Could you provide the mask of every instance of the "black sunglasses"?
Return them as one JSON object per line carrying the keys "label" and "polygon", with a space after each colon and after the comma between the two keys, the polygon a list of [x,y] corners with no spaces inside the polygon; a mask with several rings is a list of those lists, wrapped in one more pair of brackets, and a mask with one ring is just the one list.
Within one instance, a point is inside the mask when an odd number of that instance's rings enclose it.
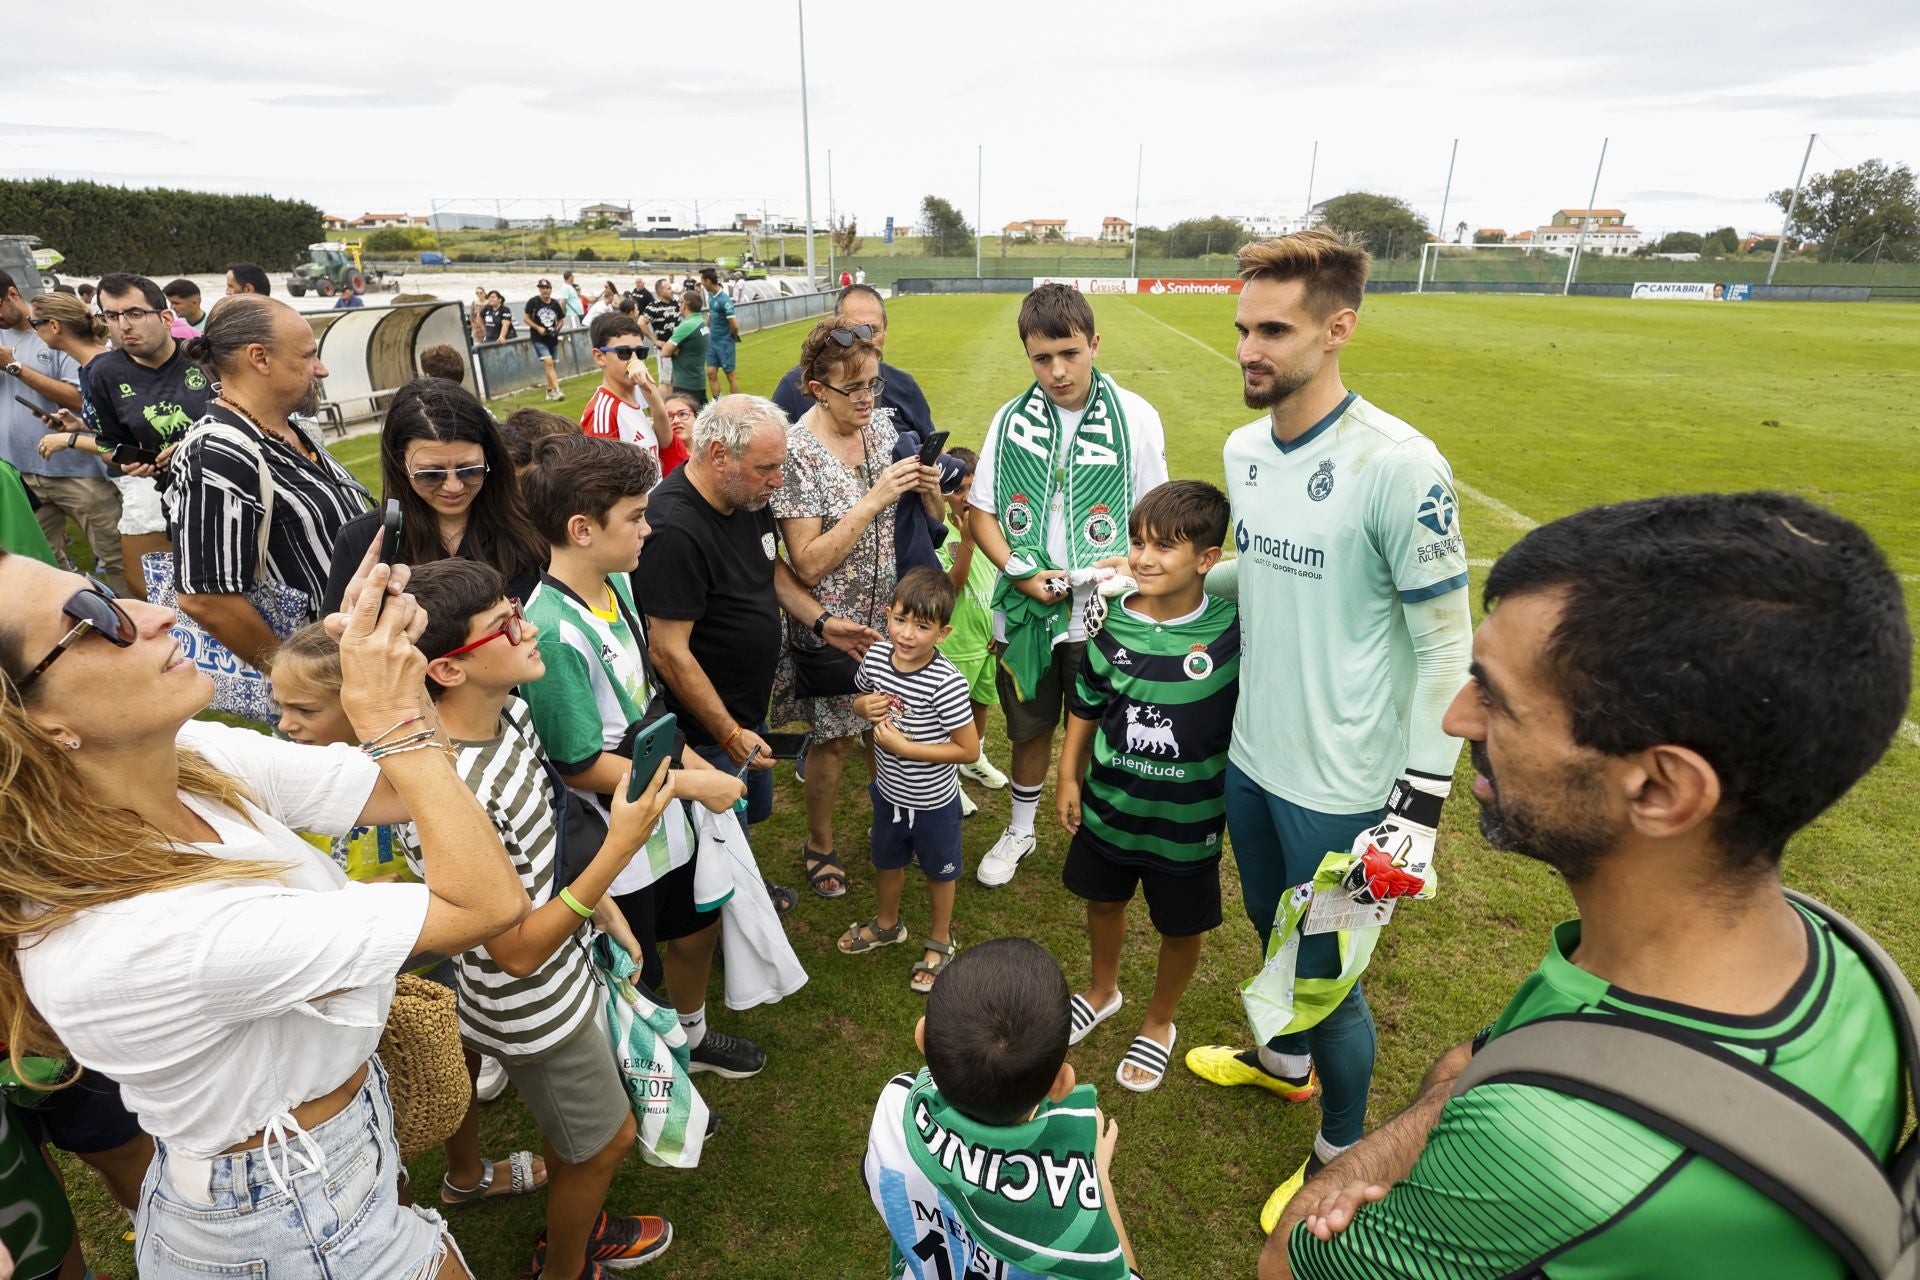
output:
{"label": "black sunglasses", "polygon": [[53,318],[47,317],[30,317],[28,320],[29,327],[36,330],[40,327],[53,322]]}
{"label": "black sunglasses", "polygon": [[15,686],[22,694],[74,643],[89,631],[96,632],[119,648],[129,647],[138,635],[136,626],[117,601],[110,587],[88,575],[89,586],[74,593],[64,605],[61,612],[76,623],[49,652]]}
{"label": "black sunglasses", "polygon": [[836,328],[830,331],[830,338],[842,347],[851,348],[857,340],[872,341],[875,336],[875,328],[869,324],[861,324],[848,328]]}
{"label": "black sunglasses", "polygon": [[622,362],[646,355],[649,348],[642,346],[634,346],[621,345],[595,348],[601,353],[613,355]]}

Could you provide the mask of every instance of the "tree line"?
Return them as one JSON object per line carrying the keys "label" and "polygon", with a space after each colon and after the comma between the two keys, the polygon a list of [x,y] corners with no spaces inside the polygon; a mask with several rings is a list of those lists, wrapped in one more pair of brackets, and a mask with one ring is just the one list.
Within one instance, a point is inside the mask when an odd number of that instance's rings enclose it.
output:
{"label": "tree line", "polygon": [[65,256],[61,270],[76,275],[97,275],[124,269],[152,275],[217,272],[233,261],[249,261],[277,271],[303,255],[305,245],[322,237],[320,208],[306,202],[259,195],[225,195],[168,188],[124,188],[91,182],[46,179],[0,180],[0,234],[31,234]]}

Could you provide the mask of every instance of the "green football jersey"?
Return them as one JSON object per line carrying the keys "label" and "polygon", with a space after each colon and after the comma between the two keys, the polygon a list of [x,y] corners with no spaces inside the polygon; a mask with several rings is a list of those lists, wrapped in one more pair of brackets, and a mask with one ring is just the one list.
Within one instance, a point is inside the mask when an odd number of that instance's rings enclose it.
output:
{"label": "green football jersey", "polygon": [[[1792,1214],[1739,1178],[1618,1112],[1547,1088],[1500,1082],[1448,1101],[1412,1173],[1328,1243],[1297,1227],[1288,1242],[1294,1274],[1304,1280],[1489,1280],[1537,1276],[1566,1280],[1672,1276],[1695,1280],[1755,1280],[1760,1277],[1841,1278],[1848,1272],[1835,1253]],[[1751,1017],[1722,1015],[1638,996],[1611,986],[1571,962],[1581,935],[1577,919],[1558,926],[1547,954],[1486,1034],[1491,1038],[1538,1018],[1571,1014],[1628,1014],[1680,1024],[1781,1077],[1829,1107],[1884,1161],[1893,1149],[1903,1112],[1904,1081],[1893,1017],[1869,967],[1812,914],[1799,907],[1810,952],[1804,974],[1771,1012]]]}
{"label": "green football jersey", "polygon": [[1112,604],[1099,634],[1090,637],[1070,706],[1075,717],[1099,721],[1082,798],[1083,833],[1116,862],[1184,872],[1219,855],[1224,824],[1225,771],[1239,685],[1241,646],[1237,608],[1229,601],[1210,596],[1196,613],[1164,624],[1126,608],[1130,596]]}

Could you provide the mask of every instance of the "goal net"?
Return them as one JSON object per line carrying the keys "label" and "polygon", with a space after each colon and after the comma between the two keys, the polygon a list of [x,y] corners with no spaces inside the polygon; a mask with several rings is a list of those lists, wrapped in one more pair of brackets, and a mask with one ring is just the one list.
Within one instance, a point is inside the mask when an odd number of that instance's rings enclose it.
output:
{"label": "goal net", "polygon": [[1551,251],[1528,244],[1444,244],[1430,242],[1422,246],[1416,293],[1438,282],[1470,282],[1544,284],[1562,284],[1568,271],[1570,254]]}

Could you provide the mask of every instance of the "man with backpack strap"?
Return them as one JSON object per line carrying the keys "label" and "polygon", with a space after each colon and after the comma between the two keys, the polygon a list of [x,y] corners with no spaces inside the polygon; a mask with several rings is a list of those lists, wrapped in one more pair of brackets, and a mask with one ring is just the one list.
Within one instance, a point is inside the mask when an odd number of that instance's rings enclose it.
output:
{"label": "man with backpack strap", "polygon": [[[1447,712],[1446,731],[1470,741],[1483,834],[1493,847],[1544,861],[1564,877],[1581,915],[1555,929],[1545,957],[1489,1029],[1441,1057],[1412,1104],[1307,1183],[1281,1214],[1261,1258],[1261,1277],[1830,1277],[1911,1274],[1912,1259],[1899,1260],[1913,1159],[1893,1157],[1906,1120],[1912,989],[1847,922],[1782,890],[1779,864],[1788,839],[1847,792],[1893,741],[1909,701],[1912,642],[1898,579],[1861,529],[1796,497],[1757,493],[1660,498],[1592,509],[1529,533],[1489,571],[1471,681]],[[1728,1125],[1728,1097],[1746,1112]]]}

